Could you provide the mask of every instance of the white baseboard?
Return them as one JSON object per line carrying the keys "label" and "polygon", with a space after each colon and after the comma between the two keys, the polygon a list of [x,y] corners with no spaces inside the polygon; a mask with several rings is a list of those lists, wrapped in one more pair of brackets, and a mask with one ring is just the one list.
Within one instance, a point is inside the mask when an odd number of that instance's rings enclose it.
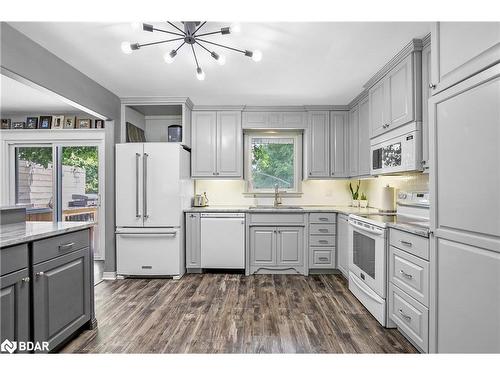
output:
{"label": "white baseboard", "polygon": [[116,272],[103,272],[102,280],[116,280]]}

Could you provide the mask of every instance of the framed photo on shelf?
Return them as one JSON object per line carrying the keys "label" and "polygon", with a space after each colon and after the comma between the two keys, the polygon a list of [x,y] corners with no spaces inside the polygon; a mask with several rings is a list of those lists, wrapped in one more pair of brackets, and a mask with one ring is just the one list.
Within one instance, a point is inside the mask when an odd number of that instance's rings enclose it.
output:
{"label": "framed photo on shelf", "polygon": [[26,124],[26,129],[37,129],[38,127],[38,117],[27,117]]}
{"label": "framed photo on shelf", "polygon": [[11,123],[11,119],[1,119],[1,129],[10,129]]}
{"label": "framed photo on shelf", "polygon": [[52,120],[52,116],[40,116],[39,127],[37,128],[42,129],[49,129],[51,128]]}
{"label": "framed photo on shelf", "polygon": [[77,119],[77,128],[82,128],[87,129],[91,128],[91,120],[89,119]]}
{"label": "framed photo on shelf", "polygon": [[26,127],[26,123],[23,121],[19,121],[21,122],[12,122],[11,125],[11,129],[24,129]]}
{"label": "framed photo on shelf", "polygon": [[61,129],[63,128],[64,116],[62,115],[54,115],[56,116],[52,116],[52,129]]}
{"label": "framed photo on shelf", "polygon": [[74,116],[66,116],[65,118],[64,116],[64,121],[63,128],[66,129],[74,129],[75,127],[76,117]]}
{"label": "framed photo on shelf", "polygon": [[102,129],[104,128],[104,120],[99,119],[95,119],[97,120],[94,120],[95,128]]}

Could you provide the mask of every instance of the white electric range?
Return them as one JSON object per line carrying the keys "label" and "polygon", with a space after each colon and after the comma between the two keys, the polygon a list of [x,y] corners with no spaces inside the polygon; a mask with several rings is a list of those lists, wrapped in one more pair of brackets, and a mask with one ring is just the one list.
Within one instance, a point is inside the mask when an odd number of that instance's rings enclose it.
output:
{"label": "white electric range", "polygon": [[397,213],[386,213],[359,215],[353,214],[349,215],[349,289],[380,323],[386,327],[392,327],[393,325],[388,316],[386,301],[388,285],[387,279],[388,269],[388,233],[387,226],[391,223],[403,223],[423,227],[429,226],[429,192],[399,192],[397,202]]}

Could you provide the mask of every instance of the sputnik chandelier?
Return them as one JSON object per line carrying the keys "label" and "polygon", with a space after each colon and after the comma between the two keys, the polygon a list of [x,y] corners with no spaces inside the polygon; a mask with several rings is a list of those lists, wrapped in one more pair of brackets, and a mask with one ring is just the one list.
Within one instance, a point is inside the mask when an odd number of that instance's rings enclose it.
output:
{"label": "sputnik chandelier", "polygon": [[[166,23],[176,30],[174,31],[165,30],[154,27],[152,24],[142,24],[142,30],[149,32],[159,32],[177,36],[174,38],[141,44],[139,43],[122,42],[121,49],[125,54],[129,54],[144,47],[166,43],[175,42],[182,42],[176,48],[164,54],[164,59],[166,63],[172,63],[179,50],[185,45],[190,45],[196,65],[196,75],[199,80],[204,80],[205,74],[201,67],[196,53],[195,46],[199,46],[202,49],[207,52],[221,65],[225,65],[225,56],[209,49],[209,45],[218,47],[241,53],[257,62],[262,59],[262,53],[258,50],[252,51],[239,49],[210,41],[204,38],[218,34],[225,35],[235,32],[239,32],[239,25],[236,24],[229,27],[223,27],[216,31],[200,33],[200,30],[205,26],[206,22],[194,21],[182,21],[184,31],[173,23],[168,21]],[[141,24],[133,22],[132,27],[140,30]]]}

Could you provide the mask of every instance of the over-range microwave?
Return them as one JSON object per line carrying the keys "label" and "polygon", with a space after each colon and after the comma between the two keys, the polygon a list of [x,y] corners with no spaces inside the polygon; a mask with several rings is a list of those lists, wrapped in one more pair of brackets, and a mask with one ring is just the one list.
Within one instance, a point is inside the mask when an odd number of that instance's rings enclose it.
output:
{"label": "over-range microwave", "polygon": [[373,140],[371,146],[371,161],[372,159],[371,174],[373,175],[390,174],[422,170],[421,160],[422,156],[421,132],[417,129],[403,134],[395,134],[397,131],[390,132],[385,135]]}

